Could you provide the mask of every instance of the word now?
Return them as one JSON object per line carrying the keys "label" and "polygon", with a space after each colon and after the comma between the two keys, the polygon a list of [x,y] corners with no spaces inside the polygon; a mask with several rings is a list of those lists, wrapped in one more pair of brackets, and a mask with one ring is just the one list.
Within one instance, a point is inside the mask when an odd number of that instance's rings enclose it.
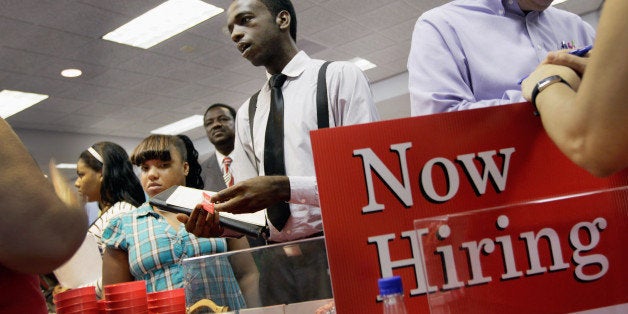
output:
{"label": "word now", "polygon": [[[399,161],[403,183],[398,180],[394,175],[370,148],[357,149],[353,151],[353,156],[358,156],[362,158],[363,169],[366,182],[366,191],[368,195],[368,204],[361,209],[363,213],[377,212],[384,210],[385,206],[376,200],[371,169],[406,207],[413,207],[413,201],[406,152],[413,145],[409,142],[390,145],[390,150],[397,153]],[[499,154],[495,151],[486,151],[477,153],[465,154],[457,156],[456,161],[460,163],[477,195],[485,194],[489,178],[498,192],[503,192],[506,187],[507,177],[511,156],[516,150],[512,147],[500,149]],[[453,161],[442,157],[437,157],[431,159],[424,164],[420,176],[420,187],[428,201],[436,203],[443,203],[453,198],[457,194],[460,184],[460,176]],[[440,194],[435,190],[432,174],[435,168],[441,169],[446,177],[447,190],[445,194]],[[494,158],[495,154],[501,156],[503,161],[501,170],[496,164]],[[484,168],[481,175],[473,159],[478,159]]]}

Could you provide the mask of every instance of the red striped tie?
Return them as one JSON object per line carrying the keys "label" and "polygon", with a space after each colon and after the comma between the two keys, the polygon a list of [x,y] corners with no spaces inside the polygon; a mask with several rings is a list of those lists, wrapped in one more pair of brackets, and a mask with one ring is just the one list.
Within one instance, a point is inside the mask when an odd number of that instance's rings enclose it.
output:
{"label": "red striped tie", "polygon": [[231,172],[230,165],[233,160],[229,157],[225,157],[223,160],[224,170],[223,174],[223,178],[227,187],[233,186],[234,180]]}

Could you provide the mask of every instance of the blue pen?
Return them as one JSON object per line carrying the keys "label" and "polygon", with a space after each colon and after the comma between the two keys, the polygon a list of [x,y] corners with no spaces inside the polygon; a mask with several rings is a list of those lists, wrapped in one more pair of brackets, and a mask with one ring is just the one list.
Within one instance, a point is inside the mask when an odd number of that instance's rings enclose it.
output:
{"label": "blue pen", "polygon": [[579,49],[575,49],[569,52],[569,54],[575,55],[581,57],[585,56],[593,47],[593,45],[588,45],[584,47]]}
{"label": "blue pen", "polygon": [[[593,45],[588,45],[582,48],[576,49],[575,49],[569,52],[569,54],[581,57],[585,56],[593,47]],[[521,85],[522,81],[526,79],[529,76],[527,75],[521,79],[520,80],[517,84]]]}

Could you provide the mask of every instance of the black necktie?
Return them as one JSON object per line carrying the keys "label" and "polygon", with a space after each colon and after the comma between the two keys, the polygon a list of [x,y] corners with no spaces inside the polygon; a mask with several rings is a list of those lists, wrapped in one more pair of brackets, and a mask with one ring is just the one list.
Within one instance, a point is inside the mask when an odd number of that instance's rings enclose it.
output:
{"label": "black necktie", "polygon": [[[271,95],[271,99],[268,120],[265,133],[264,162],[265,175],[286,175],[284,159],[284,123],[283,115],[284,109],[283,98],[281,88],[287,77],[283,74],[275,74],[270,79]],[[282,201],[268,207],[267,212],[268,218],[276,229],[281,231],[285,225],[290,215],[289,203]]]}

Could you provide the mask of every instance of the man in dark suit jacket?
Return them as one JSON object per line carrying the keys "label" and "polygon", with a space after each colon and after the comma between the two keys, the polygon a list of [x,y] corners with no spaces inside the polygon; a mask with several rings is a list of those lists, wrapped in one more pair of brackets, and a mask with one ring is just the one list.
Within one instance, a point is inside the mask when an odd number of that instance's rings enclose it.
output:
{"label": "man in dark suit jacket", "polygon": [[[202,170],[201,175],[203,179],[205,190],[216,192],[227,188],[224,176],[224,170],[223,161],[226,157],[231,158],[230,154],[232,153],[234,147],[235,135],[235,124],[236,110],[228,105],[220,103],[216,103],[208,107],[204,115],[204,125],[208,139],[214,145],[215,149],[205,161],[201,164]],[[266,244],[263,238],[257,238],[247,237],[250,246],[253,247]]]}
{"label": "man in dark suit jacket", "polygon": [[202,173],[203,181],[205,185],[205,190],[214,191],[218,191],[226,188],[227,187],[223,179],[222,170],[218,162],[216,154],[212,152],[208,159],[202,163]]}
{"label": "man in dark suit jacket", "polygon": [[[235,122],[236,110],[228,105],[220,103],[216,103],[209,106],[204,115],[204,125],[208,139],[214,145],[215,149],[205,161],[201,163],[201,176],[203,180],[205,190],[217,192],[228,187],[225,181],[223,160],[230,157],[234,147],[235,135]],[[258,277],[253,276],[250,272],[243,272],[240,267],[246,267],[249,262],[244,254],[236,254],[230,258],[236,276],[244,294],[247,304],[254,307],[261,306],[258,289],[259,285],[258,281]],[[241,244],[237,244],[237,249],[230,246],[235,243],[240,243],[240,239],[228,239],[229,251],[247,248]],[[249,247],[258,246],[258,240],[247,236],[244,244],[248,242]],[[254,258],[250,261],[255,263]]]}
{"label": "man in dark suit jacket", "polygon": [[205,190],[214,191],[219,191],[226,188],[227,186],[223,176],[224,172],[223,160],[231,154],[233,150],[235,138],[235,131],[234,133],[236,110],[226,104],[217,103],[209,106],[204,115],[204,125],[208,139],[215,146],[215,152],[210,155],[208,159],[201,164],[202,168],[202,177],[205,184]]}

